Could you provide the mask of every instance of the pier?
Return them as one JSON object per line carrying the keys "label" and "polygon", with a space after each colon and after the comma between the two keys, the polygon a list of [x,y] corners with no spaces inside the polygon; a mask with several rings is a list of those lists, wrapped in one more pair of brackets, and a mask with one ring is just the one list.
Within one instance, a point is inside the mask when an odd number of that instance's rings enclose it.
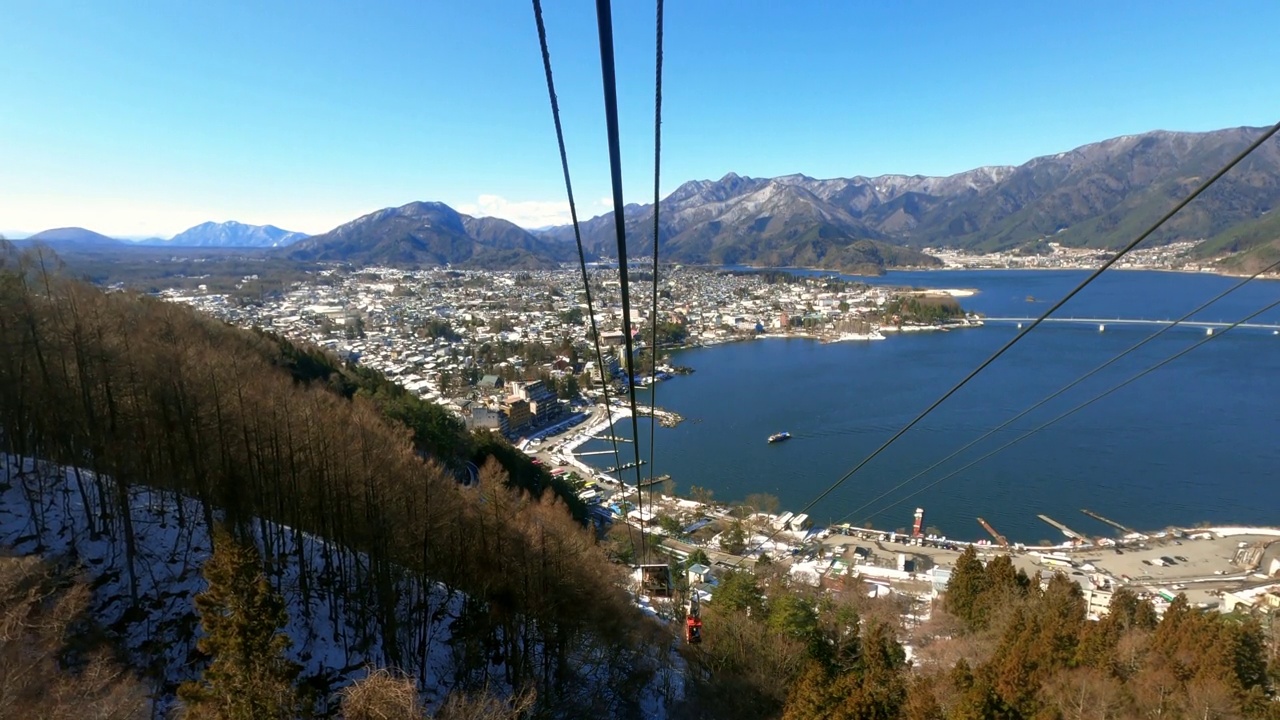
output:
{"label": "pier", "polygon": [[650,479],[641,480],[636,487],[639,489],[643,489],[648,487],[660,485],[672,477],[668,474],[663,474]]}
{"label": "pier", "polygon": [[1063,524],[1043,514],[1037,514],[1038,518],[1061,531],[1066,536],[1084,542],[1091,542],[1086,536],[1072,530]]}
{"label": "pier", "polygon": [[1133,530],[1119,523],[1109,519],[1087,509],[1082,509],[1081,512],[1086,515],[1105,524],[1109,525],[1128,535],[1133,534],[1138,534]]}
{"label": "pier", "polygon": [[631,462],[618,466],[612,466],[605,469],[605,472],[619,472],[645,465],[646,461],[642,459],[638,462]]}
{"label": "pier", "polygon": [[[1175,324],[1173,320],[1138,319],[1126,318],[1080,318],[1072,317],[1066,318],[1050,317],[1042,321],[1046,323],[1069,323],[1095,325],[1102,331],[1108,324],[1133,325],[1168,326]],[[1182,326],[1212,330],[1231,327],[1231,322],[1183,321],[1176,324]],[[1005,322],[1021,324],[1034,322],[1037,318],[1023,317],[982,317],[982,322]],[[1248,329],[1280,331],[1280,324],[1252,323],[1241,323],[1235,327]]]}

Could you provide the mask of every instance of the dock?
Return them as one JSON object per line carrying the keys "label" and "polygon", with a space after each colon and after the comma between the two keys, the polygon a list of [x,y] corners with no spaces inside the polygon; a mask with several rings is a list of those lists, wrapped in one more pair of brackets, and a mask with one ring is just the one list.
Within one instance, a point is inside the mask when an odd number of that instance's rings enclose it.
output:
{"label": "dock", "polygon": [[646,479],[639,482],[637,488],[641,489],[652,486],[659,485],[669,480],[671,476],[668,474],[663,474],[650,479]]}
{"label": "dock", "polygon": [[997,542],[1001,547],[1008,548],[1009,544],[1006,537],[999,533],[986,521],[982,518],[978,516],[977,521]]}
{"label": "dock", "polygon": [[625,438],[608,435],[603,435],[601,436],[592,436],[591,435],[592,439],[605,441],[628,442],[632,442],[632,440],[628,438]]}
{"label": "dock", "polygon": [[1038,518],[1061,531],[1067,537],[1085,542],[1091,542],[1086,536],[1072,530],[1063,524],[1043,514],[1037,514]]}
{"label": "dock", "polygon": [[632,462],[624,464],[620,466],[613,466],[606,468],[605,472],[619,472],[638,467],[646,464],[646,461],[642,459],[638,462]]}
{"label": "dock", "polygon": [[1109,519],[1087,509],[1082,509],[1081,512],[1086,515],[1105,524],[1109,525],[1128,535],[1131,534],[1137,534],[1135,531],[1119,523]]}

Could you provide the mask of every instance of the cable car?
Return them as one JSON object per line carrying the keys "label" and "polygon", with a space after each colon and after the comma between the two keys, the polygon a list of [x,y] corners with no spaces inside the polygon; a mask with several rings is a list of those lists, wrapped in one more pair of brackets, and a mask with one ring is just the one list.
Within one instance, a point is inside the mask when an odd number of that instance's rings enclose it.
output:
{"label": "cable car", "polygon": [[685,624],[685,639],[687,644],[700,644],[702,637],[702,628],[703,624],[700,618],[699,604],[696,595],[691,595],[688,607]]}

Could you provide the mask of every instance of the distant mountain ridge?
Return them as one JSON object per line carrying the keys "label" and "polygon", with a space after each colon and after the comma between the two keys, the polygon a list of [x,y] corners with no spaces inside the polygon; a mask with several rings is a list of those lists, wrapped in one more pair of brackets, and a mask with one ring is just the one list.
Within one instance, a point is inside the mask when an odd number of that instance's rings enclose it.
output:
{"label": "distant mountain ridge", "polygon": [[[1115,248],[1125,243],[1265,130],[1244,127],[1200,133],[1158,131],[1119,137],[1012,166],[983,167],[946,177],[894,175],[821,179],[796,174],[772,178],[752,178],[730,173],[719,180],[687,181],[660,203],[661,253],[671,261],[762,264],[796,263],[842,270],[857,242],[877,247],[943,247],[990,251],[1032,246],[1050,237],[1063,245]],[[1225,252],[1249,252],[1260,246],[1276,246],[1275,219],[1263,217],[1280,202],[1280,143],[1267,143],[1148,241],[1152,244],[1212,237]],[[630,249],[639,255],[652,251],[653,205],[630,205],[624,209]],[[581,223],[584,243],[592,253],[610,255],[614,244],[612,212]],[[572,226],[562,226],[539,233],[559,241],[572,241]],[[922,259],[909,254],[893,260],[916,264]]]}
{"label": "distant mountain ridge", "polygon": [[45,243],[56,250],[75,250],[79,251],[94,250],[113,250],[127,247],[124,242],[81,227],[65,227],[51,229],[40,232],[15,242],[22,244]]}
{"label": "distant mountain ridge", "polygon": [[167,241],[158,243],[148,243],[181,247],[253,247],[260,248],[285,247],[305,238],[309,234],[284,230],[273,225],[250,225],[234,221],[225,222],[206,222],[183,231]]}
{"label": "distant mountain ridge", "polygon": [[[1265,130],[1241,127],[1200,133],[1158,131],[1118,137],[1031,160],[1019,166],[986,166],[945,177],[906,175],[817,179],[799,174],[760,179],[729,173],[718,180],[688,180],[660,202],[660,257],[671,262],[811,267],[874,274],[893,267],[938,266],[939,260],[921,251],[929,247],[990,251],[1039,248],[1049,239],[1064,245],[1114,249],[1125,244]],[[561,226],[530,231],[498,218],[466,216],[440,202],[414,202],[373,212],[317,236],[235,222],[203,223],[168,240],[123,243],[82,228],[51,229],[20,242],[44,241],[64,250],[105,251],[137,246],[262,248],[296,260],[345,262],[359,265],[444,266],[502,269],[546,268],[577,260],[572,227]],[[1280,203],[1280,142],[1267,142],[1148,240],[1147,245],[1205,239],[1197,252],[1206,261],[1229,257],[1228,267],[1248,271],[1280,257],[1280,216],[1272,212]],[[629,253],[638,257],[653,252],[653,205],[634,204],[624,207]],[[591,258],[612,257],[616,251],[612,212],[581,222],[584,247]]]}
{"label": "distant mountain ridge", "polygon": [[440,202],[413,202],[402,206],[383,209],[363,216],[321,235],[313,236],[295,244],[287,252],[289,257],[300,260],[345,262],[360,265],[425,266],[455,265],[478,268],[507,269],[532,269],[553,267],[574,257],[571,246],[541,238],[505,220],[491,217],[474,217],[462,214]]}
{"label": "distant mountain ridge", "polygon": [[309,236],[305,233],[287,231],[272,225],[251,225],[233,221],[223,222],[206,222],[188,229],[168,239],[156,237],[128,241],[110,237],[84,228],[74,227],[45,230],[18,241],[22,243],[45,242],[55,249],[82,251],[91,250],[120,250],[135,247],[184,247],[229,248],[267,248],[286,247]]}

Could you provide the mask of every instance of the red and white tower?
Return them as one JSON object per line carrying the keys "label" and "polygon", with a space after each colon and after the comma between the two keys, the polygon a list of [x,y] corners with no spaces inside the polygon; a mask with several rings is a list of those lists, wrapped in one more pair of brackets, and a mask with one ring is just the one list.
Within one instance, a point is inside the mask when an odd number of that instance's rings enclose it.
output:
{"label": "red and white tower", "polygon": [[913,537],[920,537],[922,534],[922,528],[924,511],[923,508],[916,508],[914,515],[913,531],[912,533]]}

